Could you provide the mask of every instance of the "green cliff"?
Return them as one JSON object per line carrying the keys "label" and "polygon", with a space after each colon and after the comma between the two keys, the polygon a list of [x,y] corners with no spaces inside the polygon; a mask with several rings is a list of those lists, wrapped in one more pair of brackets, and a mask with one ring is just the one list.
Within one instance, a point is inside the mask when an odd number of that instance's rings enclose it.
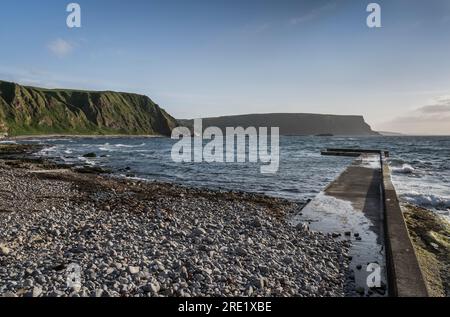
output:
{"label": "green cliff", "polygon": [[69,90],[65,89],[58,89],[54,90],[22,86],[14,83],[0,81],[0,133],[12,136],[46,134],[83,135],[170,135],[171,131],[177,124],[176,120],[146,96],[135,94],[106,91],[102,92]]}

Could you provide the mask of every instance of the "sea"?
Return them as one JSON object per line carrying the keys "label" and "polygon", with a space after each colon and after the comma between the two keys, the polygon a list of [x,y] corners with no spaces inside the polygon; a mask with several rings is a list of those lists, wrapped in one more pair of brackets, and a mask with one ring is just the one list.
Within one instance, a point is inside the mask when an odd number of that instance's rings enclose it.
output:
{"label": "sea", "polygon": [[[171,152],[176,140],[161,137],[149,138],[145,137],[119,138],[100,137],[94,138],[30,138],[16,142],[43,144],[47,146],[38,154],[69,164],[97,166],[111,169],[116,176],[147,180],[179,183],[183,185],[213,189],[252,192],[299,201],[305,201],[315,197],[351,163],[352,158],[344,157],[322,156],[320,151],[327,148],[349,148],[380,149],[390,151],[389,163],[392,171],[392,178],[401,202],[408,203],[432,210],[450,222],[450,136],[387,136],[353,137],[281,136],[279,170],[274,174],[262,174],[260,169],[262,162],[252,163],[177,163],[172,160]],[[87,158],[82,155],[92,152],[96,154],[96,158]]]}

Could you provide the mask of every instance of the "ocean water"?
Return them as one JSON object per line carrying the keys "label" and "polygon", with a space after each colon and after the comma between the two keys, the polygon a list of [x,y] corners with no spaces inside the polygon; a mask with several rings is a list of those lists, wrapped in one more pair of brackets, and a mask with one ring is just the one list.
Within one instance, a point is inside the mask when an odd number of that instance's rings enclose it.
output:
{"label": "ocean water", "polygon": [[[393,181],[401,201],[432,209],[450,221],[450,137],[414,137],[410,136],[388,137],[317,137],[284,136],[280,138],[280,165],[278,173],[265,175],[260,173],[261,163],[174,163],[171,158],[171,148],[176,141],[166,138],[73,138],[31,139],[22,141],[49,145],[40,154],[68,163],[93,165],[111,168],[118,175],[132,175],[137,178],[173,182],[191,186],[230,190],[247,191],[301,201],[312,198],[318,194],[351,162],[353,158],[321,156],[320,151],[329,147],[383,149],[391,152],[390,162]],[[94,159],[87,159],[82,156],[90,152],[94,152],[99,156]]]}

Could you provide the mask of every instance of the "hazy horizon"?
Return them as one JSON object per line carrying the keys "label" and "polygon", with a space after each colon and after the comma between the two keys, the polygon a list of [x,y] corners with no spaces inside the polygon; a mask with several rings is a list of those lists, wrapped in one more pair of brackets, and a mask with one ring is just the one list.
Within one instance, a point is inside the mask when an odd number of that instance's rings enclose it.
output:
{"label": "hazy horizon", "polygon": [[420,1],[375,1],[382,7],[382,27],[370,29],[366,24],[368,1],[290,1],[251,0],[243,1],[128,1],[76,1],[81,5],[82,28],[69,29],[66,25],[68,1],[47,0],[38,2],[22,0],[3,4],[0,13],[0,40],[5,44],[0,52],[0,79],[38,87],[121,91],[145,94],[178,119],[261,113],[312,113],[346,115],[362,115],[373,130],[416,135],[450,135],[450,2],[444,0]]}

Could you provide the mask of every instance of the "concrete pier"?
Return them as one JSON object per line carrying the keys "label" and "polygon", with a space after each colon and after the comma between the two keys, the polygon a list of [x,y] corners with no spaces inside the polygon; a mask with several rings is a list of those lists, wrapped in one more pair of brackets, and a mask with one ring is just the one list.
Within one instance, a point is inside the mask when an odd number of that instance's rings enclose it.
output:
{"label": "concrete pier", "polygon": [[[301,215],[295,220],[309,223],[310,228],[331,233],[344,239],[351,240],[351,256],[353,257],[350,269],[354,272],[355,281],[349,285],[355,292],[350,291],[347,295],[368,295],[377,296],[381,295],[398,296],[429,296],[425,284],[403,217],[394,187],[390,179],[390,171],[385,159],[390,154],[384,151],[376,150],[342,149],[328,149],[321,154],[326,155],[350,156],[355,158],[352,164],[346,168],[342,174],[304,208]],[[367,283],[371,271],[367,268],[369,263],[374,263],[381,268],[382,287],[373,287]]]}

